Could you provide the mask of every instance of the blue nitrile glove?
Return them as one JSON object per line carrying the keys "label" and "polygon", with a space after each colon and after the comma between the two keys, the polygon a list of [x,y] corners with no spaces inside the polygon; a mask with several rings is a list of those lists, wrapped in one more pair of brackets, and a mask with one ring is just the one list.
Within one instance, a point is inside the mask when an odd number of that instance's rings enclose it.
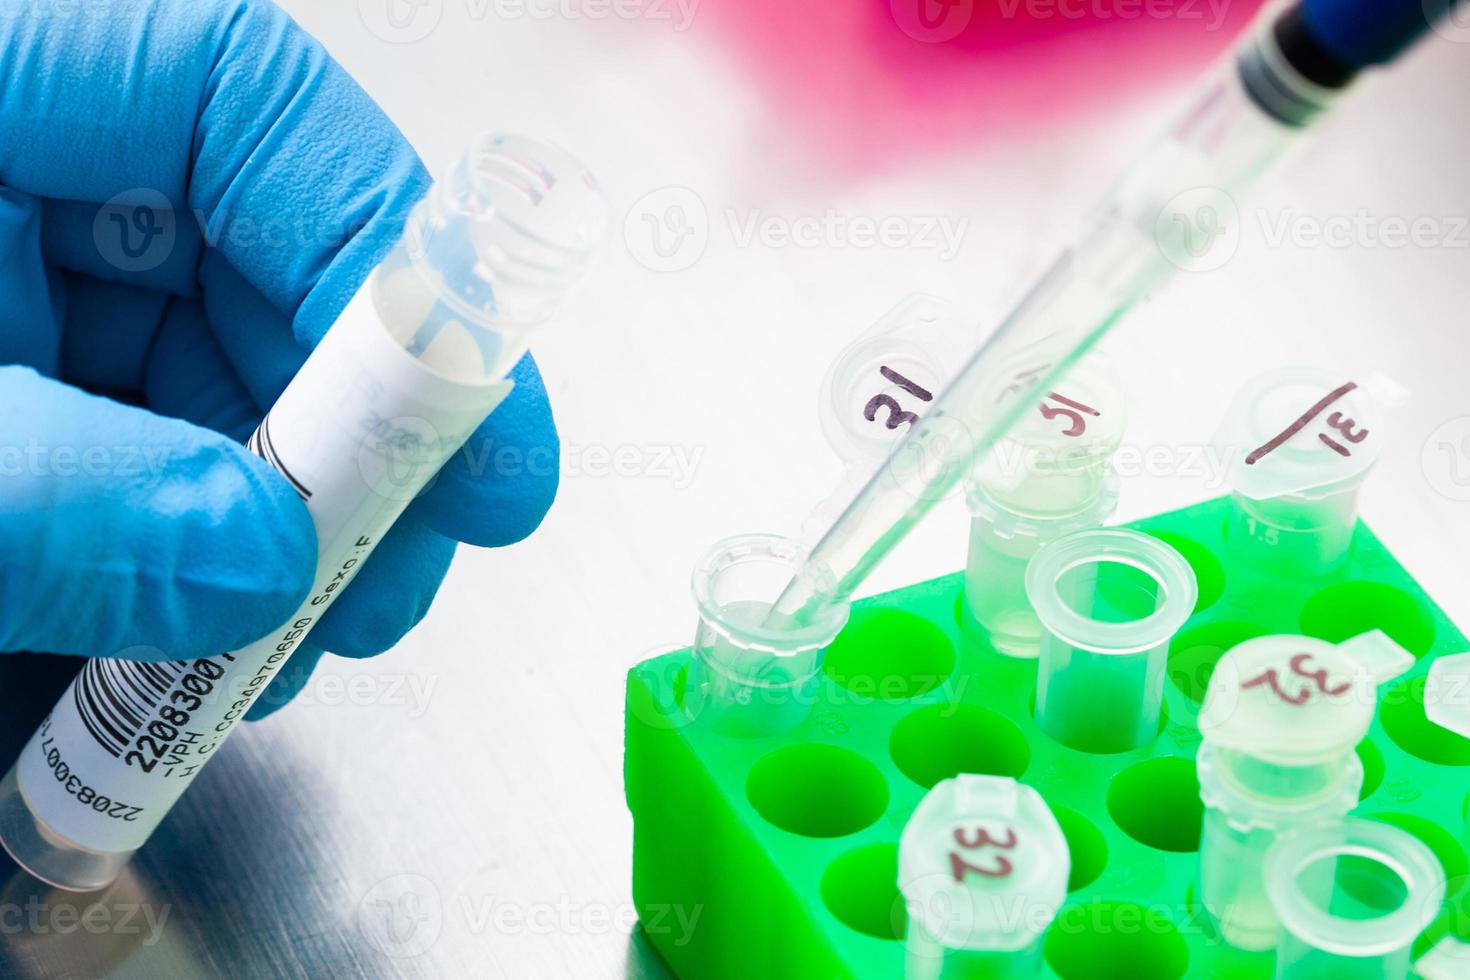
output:
{"label": "blue nitrile glove", "polygon": [[[315,565],[315,537],[307,512],[286,481],[240,446],[398,234],[408,211],[429,185],[426,172],[396,128],[320,46],[267,0],[112,0],[108,3],[0,5],[0,366],[0,649],[179,660],[236,649],[283,623],[306,596]],[[258,716],[281,704],[304,683],[323,649],[358,658],[389,648],[424,615],[460,541],[491,547],[515,542],[535,529],[556,493],[558,445],[543,383],[529,356],[514,370],[515,391],[448,467],[427,494],[415,502],[251,713]],[[515,446],[526,464],[505,475],[470,463]]]}

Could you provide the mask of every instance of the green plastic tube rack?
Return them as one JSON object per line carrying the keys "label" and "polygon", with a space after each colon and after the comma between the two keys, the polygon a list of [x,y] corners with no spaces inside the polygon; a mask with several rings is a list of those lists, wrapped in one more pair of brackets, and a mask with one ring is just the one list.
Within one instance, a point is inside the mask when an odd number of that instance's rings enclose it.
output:
{"label": "green plastic tube rack", "polygon": [[643,931],[673,972],[683,978],[901,978],[905,916],[896,881],[896,845],[903,826],[929,786],[960,771],[1010,776],[1036,788],[1056,813],[1071,850],[1070,894],[1045,940],[1046,971],[1065,980],[1245,980],[1272,976],[1272,955],[1239,953],[1219,940],[1195,897],[1202,810],[1193,757],[1201,739],[1193,722],[1214,664],[1235,642],[1270,633],[1302,633],[1334,642],[1379,627],[1419,658],[1414,668],[1384,689],[1375,723],[1358,750],[1367,774],[1357,814],[1396,824],[1424,841],[1444,865],[1449,883],[1445,908],[1415,944],[1418,954],[1449,933],[1470,940],[1470,861],[1465,850],[1470,808],[1470,740],[1430,724],[1423,710],[1424,678],[1434,657],[1470,650],[1470,643],[1365,525],[1357,525],[1350,561],[1319,579],[1264,577],[1225,563],[1224,535],[1231,502],[1219,499],[1131,524],[1174,545],[1193,567],[1201,589],[1195,612],[1171,644],[1165,718],[1157,741],[1129,753],[1105,755],[1067,749],[1044,736],[1032,718],[1036,663],[1001,656],[965,638],[958,625],[963,575],[951,575],[862,601],[829,651],[812,714],[798,728],[778,736],[739,740],[710,731],[686,702],[687,649],[655,658],[632,668],[627,680],[625,790],[634,825],[633,894]]}

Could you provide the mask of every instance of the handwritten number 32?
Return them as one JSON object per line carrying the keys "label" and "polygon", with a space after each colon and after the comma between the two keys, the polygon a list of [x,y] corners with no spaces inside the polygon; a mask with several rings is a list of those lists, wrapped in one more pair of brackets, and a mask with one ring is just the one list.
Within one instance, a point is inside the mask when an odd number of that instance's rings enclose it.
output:
{"label": "handwritten number 32", "polygon": [[[986,877],[1001,878],[1009,876],[1013,870],[1012,862],[1003,855],[995,855],[993,867],[986,867],[968,862],[959,852],[953,851],[949,854],[954,881],[962,884],[966,874],[972,872]],[[997,840],[989,836],[988,832],[981,828],[975,828],[972,836],[967,837],[965,828],[960,827],[953,830],[953,839],[962,849],[977,850],[988,846],[1005,850],[1013,849],[1018,842],[1013,829],[1007,828],[1005,840]]]}

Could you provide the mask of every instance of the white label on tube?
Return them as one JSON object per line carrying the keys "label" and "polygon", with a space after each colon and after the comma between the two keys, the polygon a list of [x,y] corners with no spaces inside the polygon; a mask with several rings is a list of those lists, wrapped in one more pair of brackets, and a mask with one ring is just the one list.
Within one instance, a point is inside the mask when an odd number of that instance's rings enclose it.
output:
{"label": "white label on tube", "polygon": [[392,339],[377,320],[366,287],[359,292],[281,396],[250,442],[250,448],[271,463],[302,495],[318,537],[318,562],[313,588],[296,614],[279,628],[240,650],[190,661],[151,663],[110,659],[90,660],[25,748],[17,763],[18,782],[30,810],[54,831],[83,848],[110,853],[133,851],[144,841],[365,560],[396,518],[511,389],[506,380],[473,387],[452,383],[429,371]]}

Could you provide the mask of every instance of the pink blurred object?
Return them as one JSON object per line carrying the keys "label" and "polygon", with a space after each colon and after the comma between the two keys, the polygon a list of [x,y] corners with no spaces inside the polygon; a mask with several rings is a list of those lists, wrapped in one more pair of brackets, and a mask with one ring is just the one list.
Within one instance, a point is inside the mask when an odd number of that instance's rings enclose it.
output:
{"label": "pink blurred object", "polygon": [[768,92],[770,107],[834,166],[864,171],[982,139],[1020,135],[1037,126],[1052,126],[1199,74],[1248,24],[1263,0],[818,0],[704,0],[700,12]]}

